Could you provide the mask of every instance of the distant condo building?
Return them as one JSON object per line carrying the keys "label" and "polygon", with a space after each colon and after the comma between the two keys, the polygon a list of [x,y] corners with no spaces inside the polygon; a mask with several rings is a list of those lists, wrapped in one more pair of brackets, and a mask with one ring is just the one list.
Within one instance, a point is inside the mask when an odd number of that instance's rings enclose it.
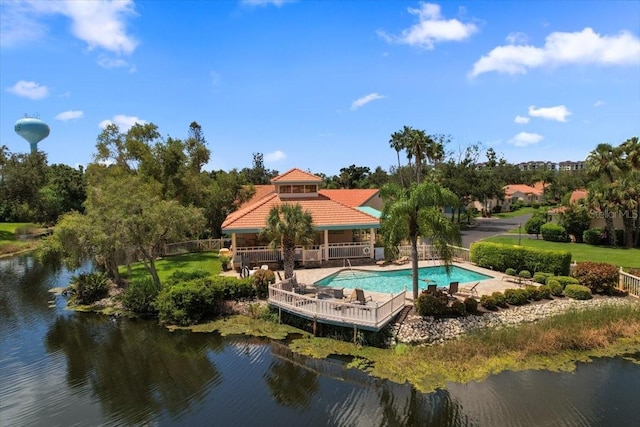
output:
{"label": "distant condo building", "polygon": [[[544,161],[528,161],[515,164],[521,171],[536,171],[549,170],[555,172],[561,172],[576,173],[585,169],[585,161],[564,161],[560,162]],[[477,167],[482,168],[486,167],[487,163],[482,161],[481,163],[477,163]]]}

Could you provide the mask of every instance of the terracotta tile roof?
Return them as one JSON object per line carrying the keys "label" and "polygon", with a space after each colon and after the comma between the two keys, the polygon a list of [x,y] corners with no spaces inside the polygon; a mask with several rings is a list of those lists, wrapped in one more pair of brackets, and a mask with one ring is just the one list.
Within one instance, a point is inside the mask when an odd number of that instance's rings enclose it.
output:
{"label": "terracotta tile roof", "polygon": [[259,200],[271,193],[275,192],[275,185],[268,184],[266,185],[254,185],[255,192],[251,199],[242,204],[238,209],[242,209],[245,207],[255,203]]}
{"label": "terracotta tile roof", "polygon": [[583,199],[587,197],[588,193],[586,189],[580,189],[573,191],[570,197],[570,203],[575,203],[579,200]]}
{"label": "terracotta tile roof", "polygon": [[305,182],[320,183],[322,182],[322,178],[297,168],[294,168],[272,179],[271,181],[273,184],[286,183],[298,183]]}
{"label": "terracotta tile roof", "polygon": [[353,208],[364,205],[367,201],[376,195],[380,191],[377,189],[321,189],[320,194],[340,203]]}
{"label": "terracotta tile roof", "polygon": [[504,186],[505,195],[510,196],[517,192],[520,192],[526,194],[531,194],[541,196],[544,192],[541,190],[539,190],[527,185],[521,184],[512,184]]}
{"label": "terracotta tile roof", "polygon": [[275,192],[252,204],[231,214],[227,217],[222,225],[222,232],[253,232],[264,228],[267,216],[271,208],[284,203],[299,203],[303,210],[310,212],[316,229],[343,229],[357,227],[378,228],[380,224],[379,219],[373,216],[332,200],[325,196],[290,199],[281,199]]}

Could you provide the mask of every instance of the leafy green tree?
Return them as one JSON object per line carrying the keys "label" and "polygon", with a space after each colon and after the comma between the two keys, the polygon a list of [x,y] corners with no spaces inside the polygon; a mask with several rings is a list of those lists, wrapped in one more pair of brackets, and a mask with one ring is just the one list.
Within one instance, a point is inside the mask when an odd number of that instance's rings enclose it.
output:
{"label": "leafy green tree", "polygon": [[449,266],[453,256],[453,250],[450,245],[460,245],[461,239],[459,229],[442,213],[442,208],[446,206],[455,206],[458,201],[455,194],[433,182],[425,182],[421,184],[413,184],[408,190],[394,184],[387,184],[381,190],[382,197],[385,202],[382,215],[382,226],[381,231],[387,248],[392,250],[404,240],[409,239],[411,247],[413,296],[415,301],[418,296],[418,263],[417,242],[419,236],[430,239],[447,267]]}
{"label": "leafy green tree", "polygon": [[247,182],[254,185],[265,185],[270,184],[272,178],[278,175],[278,171],[274,170],[270,170],[265,167],[262,153],[253,153],[253,157],[252,168],[246,168],[242,169],[241,173],[245,175]]}
{"label": "leafy green tree", "polygon": [[292,277],[294,269],[295,255],[295,250],[297,245],[308,245],[313,243],[316,235],[316,233],[313,228],[313,220],[311,214],[303,210],[300,204],[289,204],[285,203],[271,208],[268,215],[265,228],[261,231],[260,236],[269,241],[269,245],[273,248],[282,248],[284,265],[285,279]]}
{"label": "leafy green tree", "polygon": [[559,224],[563,226],[569,235],[573,235],[577,243],[583,243],[583,233],[589,228],[591,221],[591,217],[588,210],[582,201],[577,202],[569,205],[565,209],[560,215],[560,219]]}
{"label": "leafy green tree", "polygon": [[524,226],[525,230],[528,234],[535,234],[537,240],[541,231],[541,227],[547,222],[546,217],[542,215],[534,215],[528,220],[527,220]]}
{"label": "leafy green tree", "polygon": [[4,146],[0,160],[0,221],[21,222],[38,221],[38,210],[41,199],[41,190],[46,185],[48,168],[46,155],[41,152],[22,154],[9,153]]}
{"label": "leafy green tree", "polygon": [[348,167],[340,169],[340,174],[338,180],[339,184],[339,188],[351,189],[360,188],[366,188],[366,183],[368,179],[371,172],[368,167],[357,166],[353,164]]}
{"label": "leafy green tree", "polygon": [[221,226],[227,216],[238,209],[242,204],[251,199],[255,192],[255,187],[252,185],[247,185],[245,175],[234,169],[228,172],[222,171],[211,172],[211,176],[202,205],[207,223],[206,228],[212,233],[213,237],[219,237],[222,235]]}

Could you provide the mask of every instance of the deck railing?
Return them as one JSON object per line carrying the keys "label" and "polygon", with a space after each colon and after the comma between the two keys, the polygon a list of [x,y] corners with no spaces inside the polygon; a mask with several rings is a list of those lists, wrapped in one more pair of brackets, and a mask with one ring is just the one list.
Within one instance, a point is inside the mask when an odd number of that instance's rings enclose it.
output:
{"label": "deck railing", "polygon": [[329,244],[328,249],[328,259],[341,259],[364,258],[370,257],[371,253],[371,247],[369,243],[364,243],[359,242],[355,243],[339,243]]}
{"label": "deck railing", "polygon": [[[417,246],[418,255],[418,259],[422,261],[427,260],[437,260],[441,259],[440,255],[434,246],[422,244]],[[468,248],[465,248],[456,246],[452,246],[453,252],[453,259],[461,261],[469,262],[470,258],[470,252]],[[399,256],[404,256],[411,257],[411,245],[401,245],[399,248]]]}
{"label": "deck railing", "polygon": [[225,239],[204,239],[200,240],[195,240],[166,244],[160,249],[161,256],[167,256],[188,253],[219,250],[224,247]]}
{"label": "deck railing", "polygon": [[284,281],[269,286],[269,303],[285,310],[301,316],[323,322],[345,326],[353,326],[378,331],[393,319],[405,306],[405,291],[395,295],[391,294],[387,301],[374,303],[369,302],[365,305],[345,302],[331,298],[323,299],[321,295],[310,296],[281,289]]}
{"label": "deck railing", "polygon": [[620,269],[619,274],[619,288],[629,293],[629,295],[640,298],[640,278],[625,272]]}

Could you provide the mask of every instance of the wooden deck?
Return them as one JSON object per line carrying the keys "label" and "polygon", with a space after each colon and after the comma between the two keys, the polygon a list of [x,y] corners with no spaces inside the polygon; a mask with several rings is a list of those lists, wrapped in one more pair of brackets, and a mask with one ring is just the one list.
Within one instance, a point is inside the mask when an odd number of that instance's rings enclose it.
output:
{"label": "wooden deck", "polygon": [[269,304],[296,315],[322,323],[374,331],[378,331],[391,321],[405,306],[405,291],[398,294],[385,294],[366,292],[367,296],[372,296],[373,300],[364,304],[350,303],[345,299],[334,298],[331,293],[321,292],[310,294],[302,294],[282,289],[282,284],[288,281],[283,281],[269,286]]}

